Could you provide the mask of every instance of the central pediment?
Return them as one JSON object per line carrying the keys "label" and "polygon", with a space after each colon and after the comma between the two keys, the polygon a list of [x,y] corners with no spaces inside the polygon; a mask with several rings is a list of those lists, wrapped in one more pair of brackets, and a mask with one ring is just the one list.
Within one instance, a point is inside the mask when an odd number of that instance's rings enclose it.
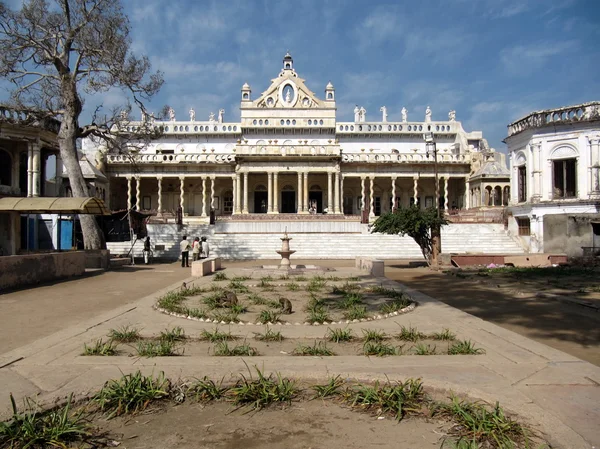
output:
{"label": "central pediment", "polygon": [[250,107],[261,108],[291,109],[331,108],[331,105],[326,105],[324,101],[318,98],[306,85],[304,80],[298,77],[294,70],[283,70],[279,77],[273,79],[271,84],[267,90],[265,90],[257,100],[253,101]]}

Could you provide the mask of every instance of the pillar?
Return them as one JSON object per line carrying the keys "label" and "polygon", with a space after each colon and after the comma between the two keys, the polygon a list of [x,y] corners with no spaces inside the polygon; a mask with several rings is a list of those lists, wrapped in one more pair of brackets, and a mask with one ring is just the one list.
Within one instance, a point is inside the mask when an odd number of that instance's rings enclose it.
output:
{"label": "pillar", "polygon": [[419,207],[418,204],[418,178],[419,177],[415,176],[413,178],[413,189],[414,205]]}
{"label": "pillar", "polygon": [[40,197],[40,190],[41,180],[40,182],[41,174],[41,167],[40,146],[36,143],[32,143],[32,197]]}
{"label": "pillar", "polygon": [[158,214],[162,214],[162,176],[158,176],[157,178],[158,188],[158,211],[157,209]]}
{"label": "pillar", "polygon": [[302,173],[298,171],[297,192],[297,213],[301,213],[303,209],[302,200],[303,196],[302,191],[303,193],[302,182]]}
{"label": "pillar", "polygon": [[210,210],[211,212],[214,211],[215,190],[215,177],[213,176],[211,177],[210,178],[211,183],[210,188]]}
{"label": "pillar", "polygon": [[589,145],[590,162],[589,171],[589,187],[588,191],[591,196],[596,196],[600,195],[600,136],[596,136],[594,137],[588,137]]}
{"label": "pillar", "polygon": [[532,172],[533,180],[533,188],[532,201],[536,202],[540,200],[542,196],[542,179],[541,156],[541,143],[537,142],[530,145],[533,156],[533,168]]}
{"label": "pillar", "polygon": [[343,214],[344,214],[344,177],[341,173],[340,175],[340,213]]}
{"label": "pillar", "polygon": [[131,176],[127,176],[127,204],[128,210],[131,210],[133,207],[131,200],[132,198],[132,178]]}
{"label": "pillar", "polygon": [[202,211],[201,216],[206,218],[207,214],[207,205],[208,207],[207,200],[207,179],[206,177],[202,177]]}
{"label": "pillar", "polygon": [[444,179],[444,210],[447,211],[448,211],[449,198],[448,197],[448,188],[449,180],[448,176],[445,176]]}
{"label": "pillar", "polygon": [[374,211],[374,178],[372,175],[370,178],[370,200],[369,217],[373,217],[375,216]]}
{"label": "pillar", "polygon": [[392,177],[391,179],[392,183],[392,203],[391,212],[394,212],[397,206],[396,201],[396,177]]}
{"label": "pillar", "polygon": [[272,214],[273,212],[273,173],[271,172],[267,172],[267,180],[268,198],[267,213]]}
{"label": "pillar", "polygon": [[335,193],[334,200],[334,213],[336,214],[340,214],[340,175],[339,170],[335,172],[335,180],[334,189]]}
{"label": "pillar", "polygon": [[242,209],[241,206],[241,177],[240,173],[236,173],[235,176],[234,181],[234,185],[235,203],[234,208],[235,214],[241,214]]}
{"label": "pillar", "polygon": [[303,191],[303,212],[308,212],[308,202],[309,194],[308,196],[309,191],[308,178],[308,172],[304,172]]}
{"label": "pillar", "polygon": [[180,181],[180,205],[182,213],[182,217],[186,215],[185,212],[184,195],[185,179],[184,175],[179,177]]}
{"label": "pillar", "polygon": [[279,208],[278,201],[279,197],[278,180],[278,172],[274,172],[276,173],[273,173],[273,213],[278,214],[279,212]]}
{"label": "pillar", "polygon": [[365,177],[361,177],[361,214],[363,210],[364,211],[366,205],[365,196]]}
{"label": "pillar", "polygon": [[135,202],[136,210],[139,211],[141,210],[141,185],[140,178],[141,177],[137,176],[135,177],[136,183],[136,197]]}
{"label": "pillar", "polygon": [[247,214],[249,213],[248,204],[248,178],[249,174],[248,172],[244,172],[244,182],[243,191],[244,189],[243,195],[244,199],[243,204],[242,213]]}
{"label": "pillar", "polygon": [[333,173],[328,171],[327,176],[328,184],[328,188],[327,192],[328,192],[327,206],[329,213],[333,212],[333,202],[332,200],[333,198],[332,181]]}
{"label": "pillar", "polygon": [[32,197],[33,195],[33,142],[29,142],[28,147],[27,170],[27,197]]}

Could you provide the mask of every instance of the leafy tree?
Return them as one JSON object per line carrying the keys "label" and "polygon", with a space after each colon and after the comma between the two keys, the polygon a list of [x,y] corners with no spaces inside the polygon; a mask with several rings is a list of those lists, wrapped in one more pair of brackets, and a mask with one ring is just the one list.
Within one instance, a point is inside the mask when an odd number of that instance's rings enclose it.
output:
{"label": "leafy tree", "polygon": [[407,235],[414,239],[419,246],[427,262],[431,266],[434,254],[434,239],[442,225],[446,225],[448,222],[442,215],[438,217],[438,211],[434,208],[421,209],[417,206],[411,206],[407,208],[398,208],[393,212],[389,212],[379,217],[374,223],[371,231],[386,234],[394,234]]}
{"label": "leafy tree", "polygon": [[[160,72],[150,73],[150,64],[147,56],[137,57],[130,52],[129,22],[122,10],[120,0],[27,0],[20,10],[11,10],[0,1],[0,75],[12,83],[11,100],[15,108],[32,111],[43,117],[59,119],[60,123],[58,138],[60,154],[68,176],[74,197],[88,197],[88,191],[79,163],[76,144],[78,139],[93,136],[106,140],[109,150],[123,144],[128,137],[111,131],[122,129],[131,108],[130,103],[101,116],[98,108],[92,115],[91,123],[81,126],[80,119],[84,107],[82,92],[90,95],[105,92],[113,88],[121,89],[145,112],[143,102],[156,94],[164,82]],[[86,249],[97,249],[105,247],[103,235],[93,216],[81,215],[80,219]],[[135,131],[138,136],[131,136],[133,141],[143,135],[150,135],[152,127],[144,125]]]}

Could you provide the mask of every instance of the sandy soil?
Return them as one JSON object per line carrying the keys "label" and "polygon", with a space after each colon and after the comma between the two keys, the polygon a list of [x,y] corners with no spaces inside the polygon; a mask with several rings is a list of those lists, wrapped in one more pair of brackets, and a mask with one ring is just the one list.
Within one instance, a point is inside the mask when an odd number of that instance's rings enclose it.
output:
{"label": "sandy soil", "polygon": [[217,403],[205,406],[195,403],[187,403],[157,413],[97,422],[102,428],[111,432],[111,438],[121,443],[118,447],[124,449],[168,448],[173,449],[248,449],[259,448],[280,449],[338,449],[390,448],[392,441],[394,449],[438,448],[447,424],[409,417],[398,424],[393,418],[380,419],[376,417],[350,410],[331,402],[317,400],[296,403],[286,408],[273,407],[257,412],[246,413],[246,408],[233,412],[231,404]]}

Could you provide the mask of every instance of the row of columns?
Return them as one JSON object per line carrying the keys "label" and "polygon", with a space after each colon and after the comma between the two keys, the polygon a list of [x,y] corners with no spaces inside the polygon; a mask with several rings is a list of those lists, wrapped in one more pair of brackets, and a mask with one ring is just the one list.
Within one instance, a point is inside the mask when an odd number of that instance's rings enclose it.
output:
{"label": "row of columns", "polygon": [[41,146],[36,142],[29,142],[28,148],[27,171],[27,197],[40,197],[41,179]]}

